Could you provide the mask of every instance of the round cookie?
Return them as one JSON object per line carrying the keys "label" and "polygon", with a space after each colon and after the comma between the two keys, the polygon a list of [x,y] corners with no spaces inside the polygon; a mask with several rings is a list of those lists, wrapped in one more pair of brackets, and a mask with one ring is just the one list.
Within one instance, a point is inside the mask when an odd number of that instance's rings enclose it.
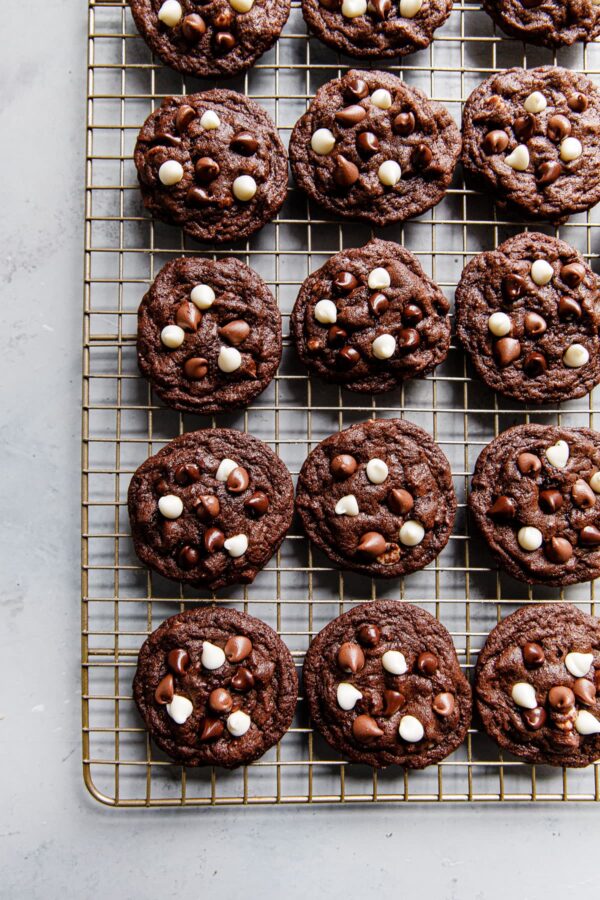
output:
{"label": "round cookie", "polygon": [[138,361],[140,370],[166,404],[178,410],[203,414],[214,413],[246,406],[267,387],[275,374],[281,358],[281,317],[274,298],[260,277],[238,259],[226,258],[215,261],[198,257],[182,257],[165,264],[140,305],[138,316]]}
{"label": "round cookie", "polygon": [[484,188],[492,188],[498,204],[527,217],[562,222],[570,215],[587,210],[600,201],[600,91],[587,76],[558,67],[547,66],[531,69],[513,68],[490,76],[472,92],[464,107],[462,163],[465,169]]}
{"label": "round cookie", "polygon": [[450,341],[449,304],[440,289],[424,272],[415,256],[395,242],[374,239],[362,248],[345,250],[335,255],[304,281],[291,315],[290,328],[300,357],[310,371],[322,378],[358,392],[378,393],[393,389],[407,379],[429,373],[447,357]]}
{"label": "round cookie", "polygon": [[538,45],[554,48],[572,45],[575,41],[592,42],[600,35],[600,5],[593,0],[571,0],[567,3],[562,0],[483,0],[483,8],[502,29],[503,31],[519,40]]}
{"label": "round cookie", "polygon": [[438,620],[418,607],[396,601],[376,601],[358,606],[330,622],[311,643],[303,666],[303,685],[314,726],[345,759],[379,768],[392,764],[420,770],[446,757],[464,741],[471,719],[471,689],[461,670],[450,634]]}
{"label": "round cookie", "polygon": [[534,764],[583,767],[600,758],[600,695],[596,695],[600,682],[600,621],[569,604],[534,604],[520,609],[503,619],[491,632],[478,658],[475,684],[476,706],[486,731],[503,749]]}
{"label": "round cookie", "polygon": [[203,78],[215,76],[232,76],[248,70],[261,55],[275,43],[289,15],[291,0],[128,0],[138,30],[152,51],[167,65],[185,74]]}
{"label": "round cookie", "polygon": [[309,538],[339,566],[373,577],[396,578],[424,567],[438,555],[448,542],[455,517],[456,501],[449,464],[445,456],[426,432],[409,422],[397,419],[379,419],[357,424],[322,441],[308,456],[300,472],[296,495],[296,506]]}
{"label": "round cookie", "polygon": [[232,429],[207,429],[185,434],[173,440],[139,467],[130,482],[128,504],[134,548],[141,561],[166,578],[215,590],[229,584],[250,583],[278,549],[291,523],[293,511],[293,485],[288,471],[283,463],[266,444],[252,436]]}
{"label": "round cookie", "polygon": [[264,109],[252,100],[234,91],[216,89],[192,95],[165,98],[160,107],[149,116],[139,132],[134,154],[144,204],[154,216],[168,223],[182,227],[187,234],[199,241],[221,244],[240,240],[254,233],[274,217],[284,202],[287,190],[287,156],[274,124]]}
{"label": "round cookie", "polygon": [[385,72],[351,70],[342,77],[330,81],[320,88],[307,111],[294,126],[290,142],[290,156],[293,174],[299,186],[312,199],[337,217],[360,220],[383,226],[418,215],[440,202],[449,186],[460,151],[461,141],[459,131],[447,110],[418,89],[407,85],[397,77]]}
{"label": "round cookie", "polygon": [[328,46],[344,54],[362,59],[379,58],[393,58],[406,55],[426,48],[431,43],[435,30],[446,21],[452,9],[452,0],[376,0],[367,4],[367,0],[302,0],[302,13],[311,31]]}
{"label": "round cookie", "polygon": [[259,758],[283,736],[291,724],[297,700],[297,677],[291,654],[276,632],[261,620],[235,610],[217,607],[204,607],[183,612],[168,619],[150,635],[141,648],[133,684],[134,698],[147,729],[158,746],[176,761],[189,766],[216,765],[231,769]]}
{"label": "round cookie", "polygon": [[480,531],[502,567],[515,578],[524,582],[560,586],[592,580],[600,575],[600,434],[584,428],[568,428],[530,424],[517,426],[503,432],[485,448],[478,458],[472,480],[469,505]]}
{"label": "round cookie", "polygon": [[456,293],[455,304],[457,333],[472,361],[479,377],[492,389],[521,401],[533,404],[562,401],[586,395],[600,380],[600,301],[599,280],[578,252],[563,241],[540,233],[523,233],[502,243],[497,250],[478,254],[464,269]]}

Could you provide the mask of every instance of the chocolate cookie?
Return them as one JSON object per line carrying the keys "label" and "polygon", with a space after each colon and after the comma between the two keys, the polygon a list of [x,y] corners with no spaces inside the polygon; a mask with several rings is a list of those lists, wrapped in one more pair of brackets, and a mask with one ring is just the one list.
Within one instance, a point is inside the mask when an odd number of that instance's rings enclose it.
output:
{"label": "chocolate cookie", "polygon": [[260,277],[238,259],[230,258],[214,261],[197,257],[189,258],[182,257],[166,263],[143,300],[138,313],[138,361],[140,370],[166,404],[178,410],[206,414],[247,406],[272,380],[281,358],[281,317],[274,298]]}
{"label": "chocolate cookie", "polygon": [[472,481],[469,506],[486,541],[502,567],[520,581],[558,586],[593,580],[600,575],[600,457],[600,434],[584,428],[567,428],[531,424],[516,426],[503,432],[484,449],[478,459]]}
{"label": "chocolate cookie", "polygon": [[452,9],[452,0],[375,0],[368,4],[367,0],[302,0],[302,13],[311,31],[328,46],[344,54],[362,59],[377,58],[392,58],[409,54],[428,47],[433,38],[434,31],[446,21]]}
{"label": "chocolate cookie", "polygon": [[347,759],[380,768],[392,764],[421,769],[446,757],[464,741],[471,719],[471,689],[461,670],[450,634],[438,620],[418,607],[395,601],[376,601],[358,606],[329,623],[314,639],[306,655],[303,671],[303,684],[314,726],[330,744]]}
{"label": "chocolate cookie", "polygon": [[456,511],[456,501],[449,465],[445,456],[426,432],[409,422],[397,419],[379,419],[357,424],[322,441],[311,453],[303,465],[299,477],[296,496],[296,506],[309,538],[338,565],[373,577],[396,578],[424,567],[438,555],[448,542]]}
{"label": "chocolate cookie", "polygon": [[291,316],[290,329],[301,359],[311,371],[328,381],[342,384],[351,391],[377,393],[395,388],[405,380],[431,372],[447,356],[450,340],[449,304],[439,288],[424,272],[416,258],[408,251],[394,242],[374,239],[362,248],[342,251],[330,258],[328,262],[304,281]]}
{"label": "chocolate cookie", "polygon": [[503,749],[532,763],[577,767],[587,766],[600,757],[600,696],[596,693],[600,684],[600,621],[569,604],[535,605],[520,609],[503,619],[490,634],[479,655],[476,671],[476,705],[486,731]]}
{"label": "chocolate cookie", "polygon": [[497,202],[531,218],[544,218],[553,221],[565,220],[569,215],[587,210],[600,201],[600,91],[588,77],[563,68],[546,66],[532,69],[513,68],[490,76],[472,92],[465,105],[463,117],[463,167],[484,187],[491,188],[496,194]]}
{"label": "chocolate cookie", "polygon": [[219,243],[236,241],[251,235],[274,217],[284,202],[287,189],[287,156],[274,124],[266,112],[254,101],[234,91],[217,89],[181,97],[166,97],[158,109],[149,116],[139,133],[134,154],[144,204],[154,216],[168,223],[182,227],[185,232],[199,241]]}
{"label": "chocolate cookie", "polygon": [[215,590],[229,584],[251,582],[280,546],[291,522],[293,511],[293,485],[286,467],[267,445],[251,435],[229,429],[207,429],[185,434],[173,440],[139,467],[131,480],[128,496],[128,505],[135,550],[142,562],[167,578]]}
{"label": "chocolate cookie", "polygon": [[133,684],[134,698],[147,729],[159,747],[175,760],[188,766],[217,765],[230,769],[257,759],[281,739],[291,724],[297,700],[297,677],[290,652],[275,632],[263,621],[235,610],[217,607],[207,607],[187,611],[171,617],[150,635],[141,648]]}
{"label": "chocolate cookie", "polygon": [[167,65],[185,74],[199,77],[230,76],[243,72],[252,66],[257,59],[275,43],[289,15],[291,0],[128,0],[138,30],[152,51]]}
{"label": "chocolate cookie", "polygon": [[294,126],[290,143],[290,157],[294,176],[299,186],[314,200],[330,212],[341,218],[362,220],[382,227],[418,215],[440,202],[449,186],[460,151],[460,132],[446,109],[419,90],[407,85],[395,76],[385,72],[353,70],[321,87],[306,112]]}
{"label": "chocolate cookie", "polygon": [[600,6],[592,0],[525,0],[483,0],[483,8],[502,29],[506,33],[520,40],[533,44],[555,48],[570,45],[577,41],[594,41],[600,34]]}
{"label": "chocolate cookie", "polygon": [[586,395],[600,380],[600,282],[577,251],[563,241],[538,233],[523,233],[506,241],[495,250],[478,254],[464,269],[456,293],[456,314],[457,332],[479,375],[488,386],[503,394],[531,404],[561,401]]}

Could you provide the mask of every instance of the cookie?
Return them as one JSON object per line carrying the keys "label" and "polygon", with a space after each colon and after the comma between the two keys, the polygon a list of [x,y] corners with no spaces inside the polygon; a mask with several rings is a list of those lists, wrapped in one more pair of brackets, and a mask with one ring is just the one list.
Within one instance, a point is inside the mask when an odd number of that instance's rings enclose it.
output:
{"label": "cookie", "polygon": [[288,18],[290,10],[290,0],[196,0],[128,0],[137,29],[152,51],[166,65],[184,74],[205,78],[215,76],[227,77],[241,73],[250,68],[263,53],[273,46]]}
{"label": "cookie", "polygon": [[478,658],[475,684],[476,706],[485,730],[503,749],[532,763],[560,766],[583,767],[600,758],[600,695],[596,695],[600,682],[600,621],[569,604],[535,604],[520,609],[503,619],[490,634]]}
{"label": "cookie", "polygon": [[478,527],[501,566],[514,577],[524,582],[560,586],[593,580],[600,574],[600,434],[585,428],[568,428],[530,424],[517,426],[504,431],[484,449],[477,461],[472,481],[469,505]]}
{"label": "cookie", "polygon": [[290,156],[293,174],[299,187],[313,200],[337,217],[360,220],[383,226],[418,215],[440,202],[449,186],[460,151],[461,141],[459,131],[447,110],[416,88],[409,86],[395,76],[385,72],[353,70],[321,87],[306,112],[294,126],[290,143]]}
{"label": "cookie", "polygon": [[218,607],[207,607],[187,611],[171,617],[150,635],[141,648],[133,684],[134,698],[147,729],[157,745],[173,759],[188,766],[215,765],[230,769],[257,759],[281,739],[291,724],[297,700],[297,678],[291,654],[276,632],[261,620],[235,610]]}
{"label": "cookie", "polygon": [[455,517],[456,501],[449,464],[445,456],[426,432],[409,422],[397,419],[379,419],[357,424],[322,441],[311,453],[303,465],[299,476],[296,497],[296,507],[309,538],[341,568],[353,570],[372,577],[395,578],[423,568],[437,556],[448,542]]}
{"label": "cookie", "polygon": [[220,412],[246,406],[267,387],[275,374],[281,358],[281,317],[275,300],[264,282],[254,271],[237,259],[226,258],[215,261],[198,257],[188,258],[182,257],[166,263],[143,300],[138,313],[138,361],[140,370],[166,404],[181,411],[204,414]]}
{"label": "cookie", "polygon": [[438,620],[418,607],[396,601],[378,601],[359,605],[330,622],[314,639],[306,655],[303,670],[303,685],[314,726],[345,759],[379,768],[389,765],[401,765],[415,769],[422,769],[445,758],[464,741],[471,719],[471,689],[461,670],[450,634]]}
{"label": "cookie", "polygon": [[345,250],[335,255],[304,281],[291,316],[290,328],[299,356],[311,372],[328,381],[341,384],[352,391],[374,393],[391,390],[407,379],[429,373],[447,356],[450,340],[449,304],[440,289],[424,272],[415,256],[395,242],[374,239],[362,248]]}
{"label": "cookie", "polygon": [[479,377],[491,388],[505,395],[530,404],[558,402],[586,395],[600,380],[600,282],[579,253],[563,241],[540,233],[523,233],[504,242],[496,250],[478,254],[464,269],[456,293],[455,311],[458,336],[470,356]]}
{"label": "cookie", "polygon": [[234,91],[216,89],[192,95],[165,98],[160,107],[149,116],[139,133],[134,154],[144,204],[155,218],[180,227],[195,240],[219,244],[240,240],[254,233],[274,217],[284,202],[287,189],[287,156],[274,124],[264,109],[252,100]]}
{"label": "cookie", "polygon": [[252,436],[232,429],[207,429],[185,434],[173,440],[139,467],[130,482],[128,504],[134,548],[141,561],[164,577],[214,590],[229,584],[250,583],[278,549],[291,523],[293,511],[293,487],[290,475],[284,464],[266,444]]}
{"label": "cookie", "polygon": [[577,41],[594,41],[600,34],[600,6],[592,0],[571,0],[567,3],[562,0],[483,0],[483,8],[503,31],[514,38],[533,44],[554,48],[558,48],[571,45]]}
{"label": "cookie", "polygon": [[424,49],[431,43],[435,30],[446,21],[452,9],[452,0],[376,0],[367,4],[367,0],[302,0],[302,13],[311,31],[328,46],[344,54],[362,59],[399,57]]}
{"label": "cookie", "polygon": [[463,166],[482,188],[493,190],[498,204],[527,217],[561,222],[571,215],[589,209],[600,200],[600,92],[590,79],[581,74],[558,67],[547,66],[531,69],[513,68],[490,76],[472,92],[465,105],[463,117]]}

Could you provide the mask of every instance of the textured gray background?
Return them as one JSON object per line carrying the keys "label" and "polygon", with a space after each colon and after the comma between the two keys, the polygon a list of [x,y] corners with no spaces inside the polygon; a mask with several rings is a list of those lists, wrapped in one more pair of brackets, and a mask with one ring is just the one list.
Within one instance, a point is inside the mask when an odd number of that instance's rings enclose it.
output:
{"label": "textured gray background", "polygon": [[107,896],[114,900],[156,897],[311,896],[347,897],[371,895],[449,898],[562,898],[578,890],[582,896],[596,896],[598,809],[591,806],[487,807],[219,810],[131,812],[105,809],[87,797],[81,778],[79,684],[79,470],[82,205],[86,20],[84,0],[4,1],[0,34],[2,83],[1,179],[2,183],[1,265],[4,352],[0,356],[2,396],[2,618],[0,636],[0,739],[3,751],[0,772],[0,896],[11,899]]}

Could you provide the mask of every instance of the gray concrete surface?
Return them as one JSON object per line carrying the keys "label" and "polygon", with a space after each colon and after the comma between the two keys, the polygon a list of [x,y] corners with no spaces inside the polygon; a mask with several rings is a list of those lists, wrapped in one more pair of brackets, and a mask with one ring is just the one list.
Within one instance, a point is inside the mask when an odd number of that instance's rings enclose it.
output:
{"label": "gray concrete surface", "polygon": [[105,897],[115,900],[160,897],[379,897],[476,898],[533,900],[598,895],[597,832],[600,809],[589,806],[396,808],[335,810],[231,810],[127,812],[103,808],[87,797],[81,777],[79,686],[79,433],[81,278],[85,17],[85,0],[23,0],[2,4],[1,47],[1,258],[3,345],[0,361],[2,391],[1,442],[2,546],[0,740],[0,896],[8,900]]}

